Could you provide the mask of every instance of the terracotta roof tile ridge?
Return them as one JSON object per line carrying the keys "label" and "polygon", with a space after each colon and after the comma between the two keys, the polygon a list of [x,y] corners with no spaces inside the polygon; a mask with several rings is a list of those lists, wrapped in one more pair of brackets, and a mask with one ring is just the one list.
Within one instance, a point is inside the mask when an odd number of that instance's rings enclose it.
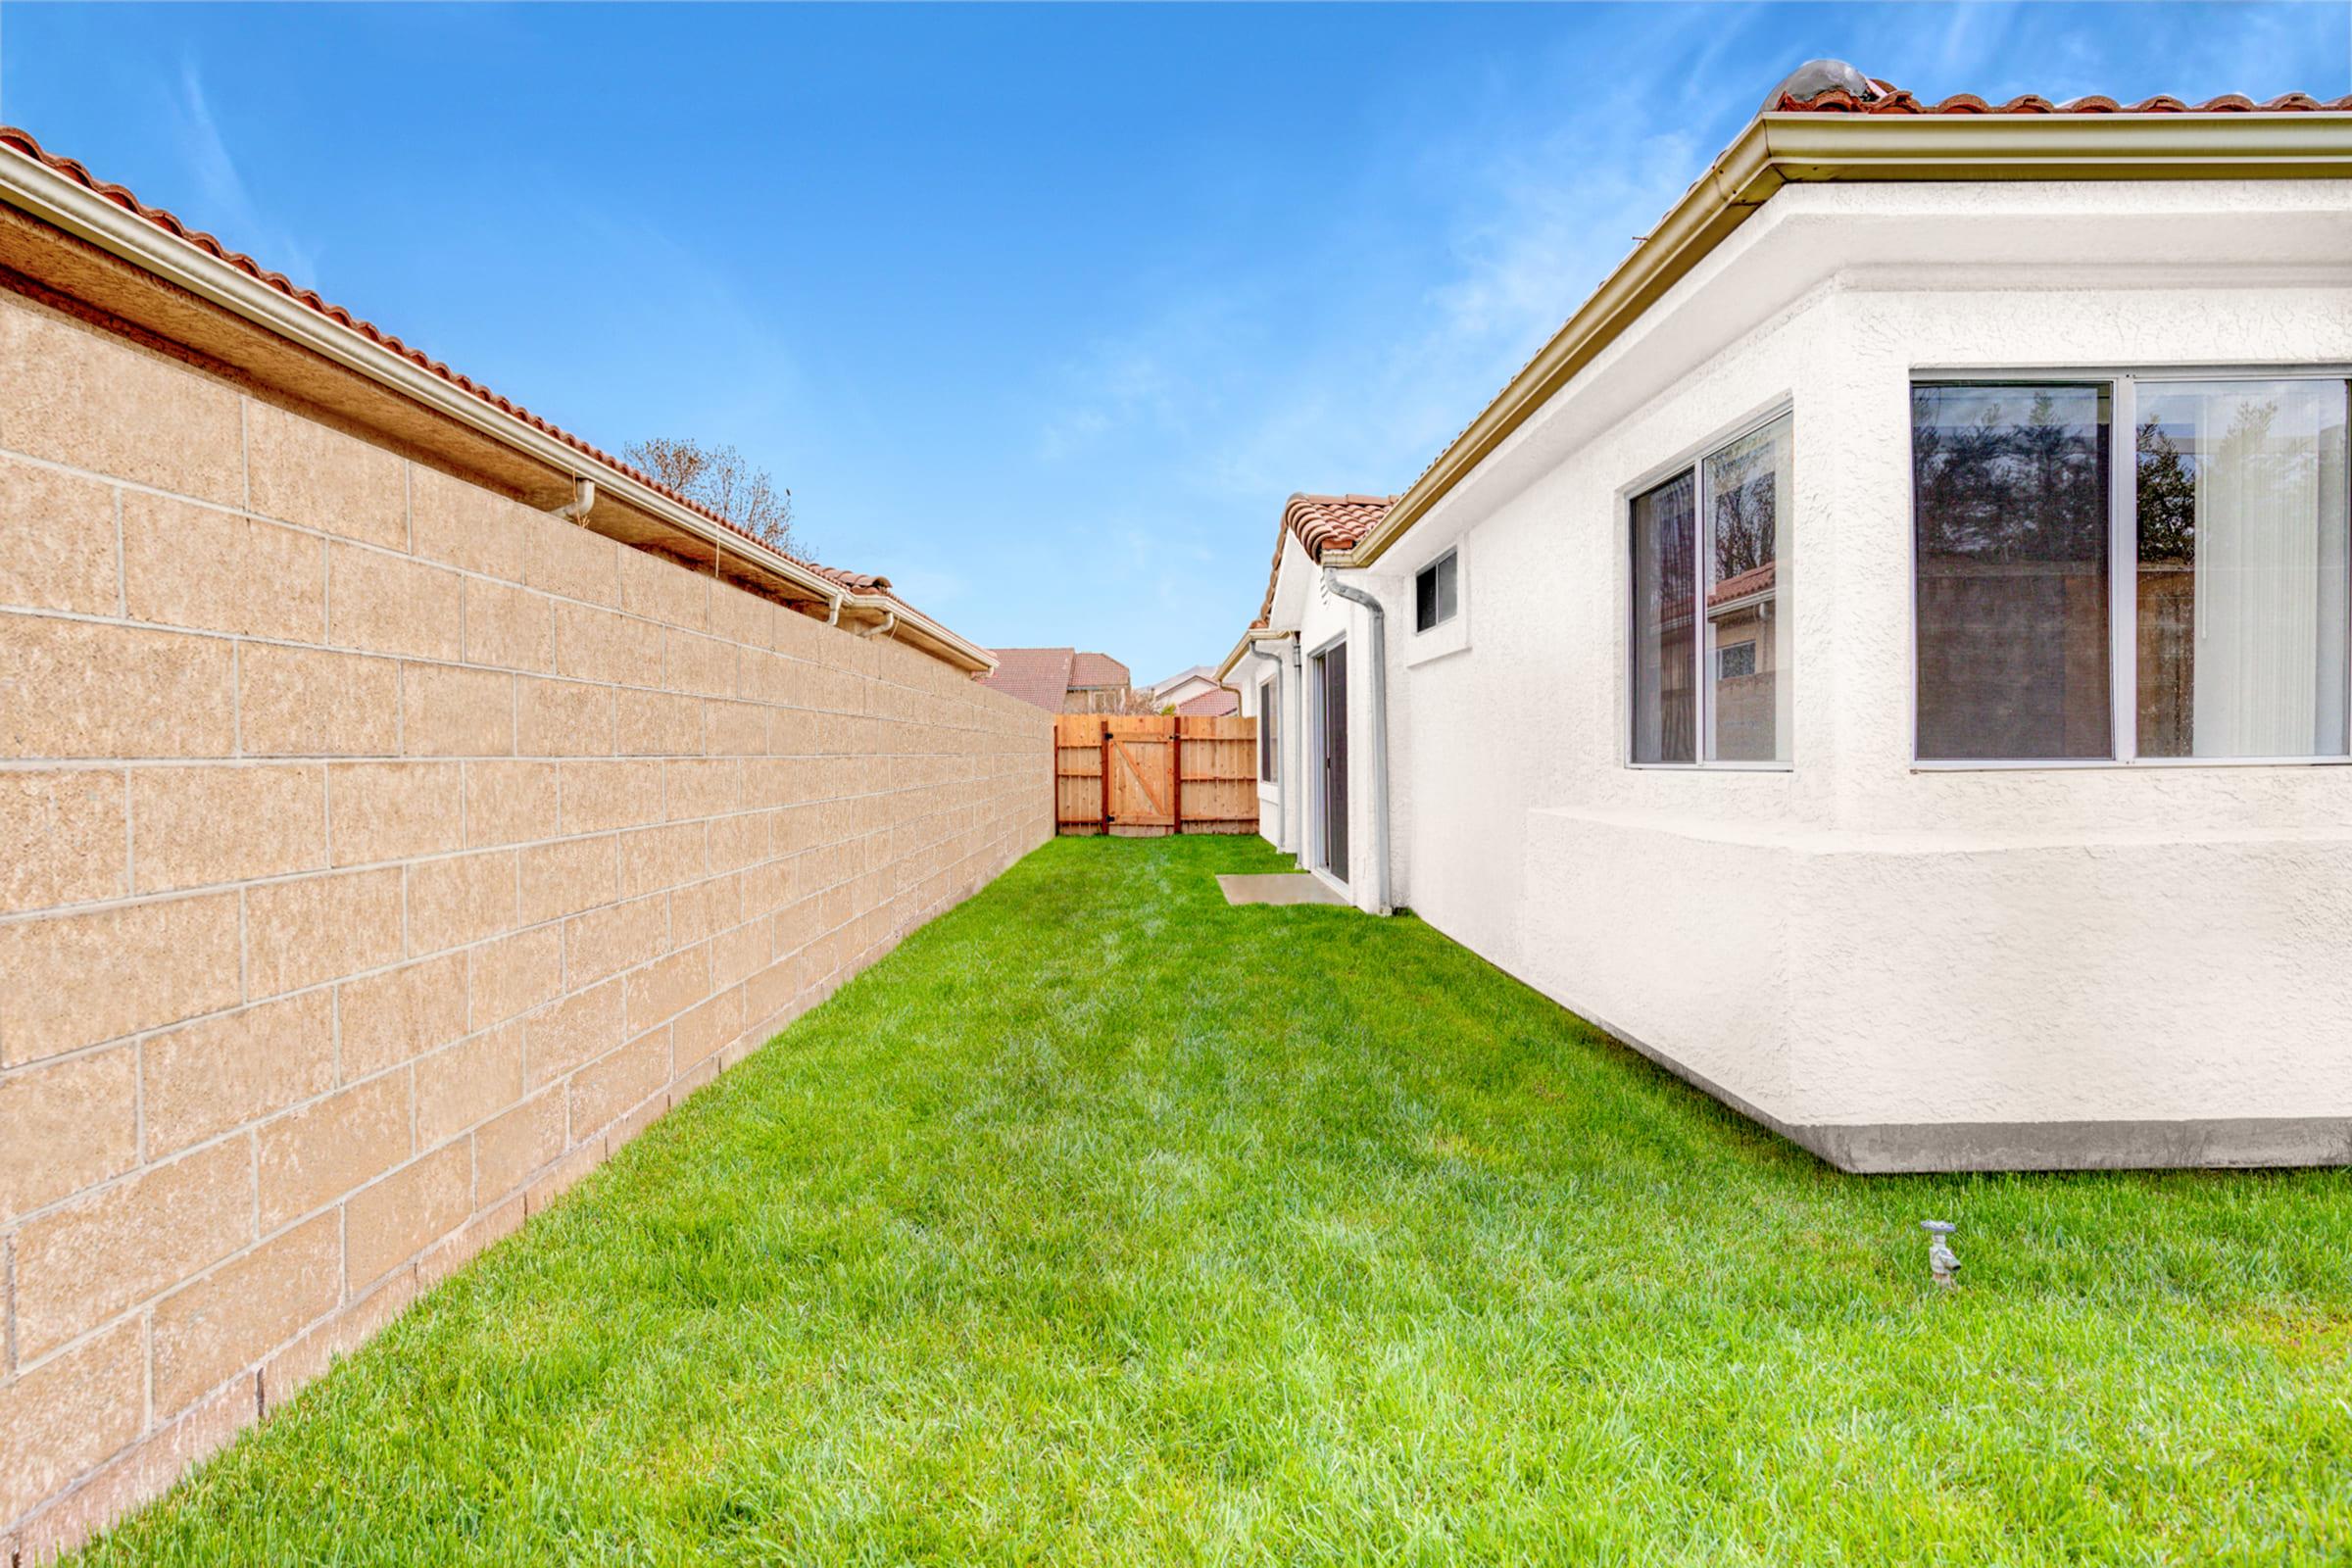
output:
{"label": "terracotta roof tile ridge", "polygon": [[2288,92],[2260,103],[2243,94],[2225,94],[2194,103],[2164,93],[2127,105],[2101,94],[2055,102],[2038,94],[2023,94],[1996,105],[1977,95],[1959,92],[1930,104],[1907,90],[1888,88],[1876,98],[1861,98],[1843,88],[1831,87],[1805,98],[1785,93],[1774,106],[1774,113],[1835,113],[1880,115],[2332,113],[2352,112],[2352,94],[2329,102],[2302,92]]}
{"label": "terracotta roof tile ridge", "polygon": [[[2037,95],[2023,95],[1996,109],[1972,94],[1955,94],[1935,104],[1924,104],[1912,93],[1872,77],[1880,96],[1865,100],[1839,88],[1829,88],[1804,99],[1786,93],[1765,112],[1900,115],[2030,113],[2089,114],[2216,113],[2244,112],[2288,113],[2352,113],[2352,94],[2328,101],[2300,92],[2284,93],[2258,105],[2239,94],[2223,95],[2193,107],[2166,94],[2126,105],[2104,96],[2084,96],[2055,104]],[[1429,475],[1477,421],[1475,416],[1440,445],[1413,481],[1417,484]],[[1543,344],[1502,383],[1506,389],[1543,357]]]}

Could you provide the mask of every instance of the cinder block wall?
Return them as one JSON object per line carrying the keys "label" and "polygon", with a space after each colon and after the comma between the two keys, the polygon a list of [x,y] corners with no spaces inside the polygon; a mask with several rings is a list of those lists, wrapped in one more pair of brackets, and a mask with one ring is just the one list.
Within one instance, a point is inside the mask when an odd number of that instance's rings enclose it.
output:
{"label": "cinder block wall", "polygon": [[515,1226],[649,1122],[1053,832],[1051,717],[906,646],[861,639],[328,428],[154,351],[0,293],[0,1561],[39,1558],[153,1494],[381,1326],[423,1287]]}

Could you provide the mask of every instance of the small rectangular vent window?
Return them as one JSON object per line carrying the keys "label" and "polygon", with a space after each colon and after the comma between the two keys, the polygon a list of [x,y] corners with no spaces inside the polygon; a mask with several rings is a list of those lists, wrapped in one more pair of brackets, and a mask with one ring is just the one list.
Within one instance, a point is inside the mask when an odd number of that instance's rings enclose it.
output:
{"label": "small rectangular vent window", "polygon": [[1425,632],[1453,618],[1458,611],[1458,558],[1455,552],[1449,552],[1420,570],[1415,579],[1416,632]]}

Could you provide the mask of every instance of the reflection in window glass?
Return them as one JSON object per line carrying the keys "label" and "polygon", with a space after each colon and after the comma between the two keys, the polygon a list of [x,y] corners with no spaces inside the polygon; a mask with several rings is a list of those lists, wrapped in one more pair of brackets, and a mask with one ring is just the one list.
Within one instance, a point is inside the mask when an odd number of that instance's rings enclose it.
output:
{"label": "reflection in window glass", "polygon": [[2109,547],[2110,396],[2106,385],[1921,385],[1913,387],[1918,757],[1933,760],[2103,759],[2112,755],[2108,584]]}
{"label": "reflection in window glass", "polygon": [[1689,470],[1634,499],[1632,506],[1632,760],[1637,762],[1690,762],[1696,757],[1694,476]]}
{"label": "reflection in window glass", "polygon": [[1780,555],[1781,510],[1789,500],[1790,419],[1784,417],[1710,456],[1703,465],[1708,534],[1706,622],[1709,647],[1714,650],[1707,757],[1719,760],[1786,760],[1788,729],[1788,579]]}
{"label": "reflection in window glass", "polygon": [[2344,383],[2325,380],[2140,384],[2136,445],[2137,593],[2135,606],[2137,748],[2148,757],[2337,757],[2346,753],[2347,547]]}

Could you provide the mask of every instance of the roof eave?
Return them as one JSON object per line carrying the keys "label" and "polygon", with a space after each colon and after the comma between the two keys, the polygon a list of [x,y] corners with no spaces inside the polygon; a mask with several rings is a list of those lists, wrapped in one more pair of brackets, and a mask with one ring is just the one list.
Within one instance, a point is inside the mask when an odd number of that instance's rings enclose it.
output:
{"label": "roof eave", "polygon": [[1910,116],[1787,112],[1758,115],[1602,284],[1348,554],[1349,565],[1370,565],[1650,306],[1788,183],[1998,180],[2347,177],[2352,174],[2352,115],[2242,112],[2062,115],[1956,114]]}
{"label": "roof eave", "polygon": [[0,154],[0,201],[202,300],[566,476],[592,478],[600,493],[695,539],[718,555],[747,564],[808,597],[883,616],[894,612],[942,662],[976,671],[995,667],[988,653],[887,594],[847,591],[795,560],[695,513],[624,469],[592,458],[234,268],[227,267],[155,223],[26,156]]}
{"label": "roof eave", "polygon": [[1296,635],[1295,631],[1253,626],[1245,632],[1234,648],[1216,667],[1215,674],[1220,687],[1228,684],[1233,670],[1251,650],[1251,645],[1260,642],[1277,642]]}

